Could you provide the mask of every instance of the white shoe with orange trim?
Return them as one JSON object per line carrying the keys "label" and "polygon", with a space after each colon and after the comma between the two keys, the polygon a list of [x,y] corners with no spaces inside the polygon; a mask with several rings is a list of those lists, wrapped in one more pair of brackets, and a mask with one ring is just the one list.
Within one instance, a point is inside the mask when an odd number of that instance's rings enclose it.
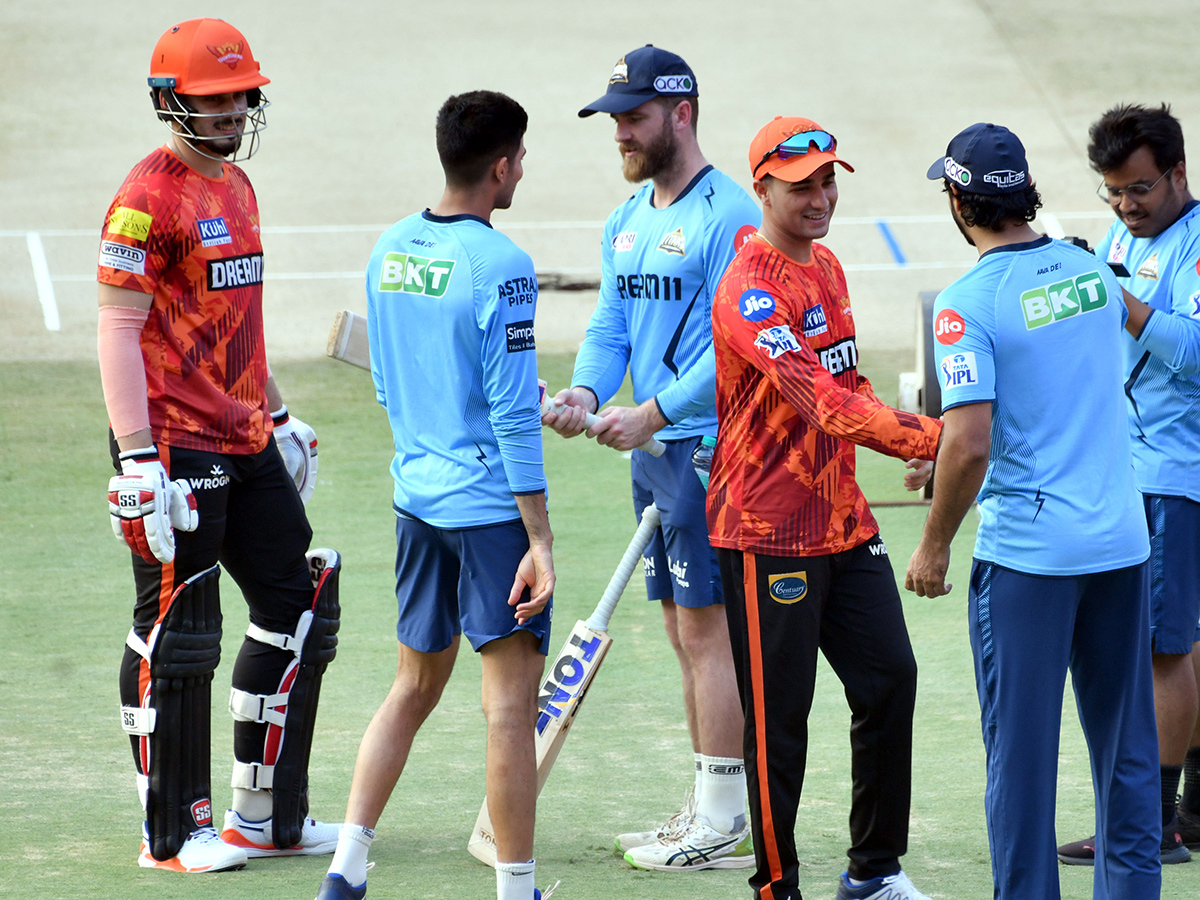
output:
{"label": "white shoe with orange trim", "polygon": [[275,847],[272,841],[271,820],[253,821],[245,819],[233,810],[227,809],[221,839],[227,843],[242,849],[248,858],[253,858],[308,855],[321,855],[334,852],[337,846],[341,823],[323,823],[310,818],[305,818],[300,842],[291,847],[280,849]]}
{"label": "white shoe with orange trim", "polygon": [[207,826],[191,832],[176,857],[166,860],[158,860],[151,855],[148,836],[143,827],[143,838],[138,859],[139,867],[194,874],[242,869],[247,864],[247,853],[240,848],[226,843],[219,838],[214,828]]}

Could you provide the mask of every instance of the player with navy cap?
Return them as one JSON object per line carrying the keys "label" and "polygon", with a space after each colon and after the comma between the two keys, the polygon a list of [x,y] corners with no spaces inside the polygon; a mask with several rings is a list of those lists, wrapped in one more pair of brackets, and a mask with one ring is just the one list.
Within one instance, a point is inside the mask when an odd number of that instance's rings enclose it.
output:
{"label": "player with navy cap", "polygon": [[1134,480],[1122,391],[1121,330],[1129,316],[1118,283],[1105,263],[1073,244],[1038,234],[1030,227],[1040,203],[1019,138],[1002,126],[981,122],[959,133],[929,169],[928,178],[942,181],[956,226],[981,255],[975,267],[938,295],[932,333],[943,398],[945,428],[937,460],[933,503],[906,576],[906,587],[921,596],[938,597],[952,589],[945,581],[953,536],[978,495],[980,517],[968,594],[969,628],[987,759],[986,811],[996,899],[1058,897],[1054,804],[1064,679],[1069,668],[1095,780],[1097,828],[1094,898],[1155,898],[1160,890],[1157,752],[1149,643],[1149,546],[1145,518]]}
{"label": "player with navy cap", "polygon": [[[694,752],[695,781],[682,810],[657,829],[618,835],[615,846],[633,866],[670,871],[751,866],[754,862],[745,812],[745,781],[741,742],[742,721],[717,569],[705,522],[705,493],[691,460],[704,437],[716,436],[715,373],[711,332],[711,301],[719,281],[738,246],[759,225],[760,213],[744,189],[706,162],[697,142],[698,84],[692,69],[676,54],[648,44],[621,57],[612,70],[605,93],[578,113],[583,118],[602,111],[613,117],[625,178],[631,182],[648,182],[608,217],[602,240],[602,281],[598,303],[577,358],[572,385],[555,398],[567,408],[542,420],[568,438],[585,430],[584,412],[595,412],[618,391],[628,369],[637,407],[608,407],[588,433],[615,450],[632,450],[633,501],[637,517],[653,501],[662,513],[662,526],[644,555],[648,598],[661,601],[665,627],[681,666],[685,709]],[[668,447],[660,459],[635,449],[653,435]]]}

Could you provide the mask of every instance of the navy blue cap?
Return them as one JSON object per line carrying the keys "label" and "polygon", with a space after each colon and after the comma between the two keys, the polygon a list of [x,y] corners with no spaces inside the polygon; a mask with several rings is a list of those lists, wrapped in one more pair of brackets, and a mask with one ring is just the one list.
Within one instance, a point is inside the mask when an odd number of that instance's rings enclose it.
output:
{"label": "navy blue cap", "polygon": [[961,190],[975,194],[1000,195],[1022,191],[1030,186],[1031,180],[1024,148],[1019,138],[1005,127],[987,123],[977,123],[962,131],[950,141],[945,156],[935,161],[926,174],[930,180],[947,179]]}
{"label": "navy blue cap", "polygon": [[605,94],[578,112],[579,117],[586,117],[598,112],[617,114],[627,112],[659,96],[698,97],[698,86],[693,72],[683,59],[674,53],[648,45],[628,53],[619,60],[612,71]]}

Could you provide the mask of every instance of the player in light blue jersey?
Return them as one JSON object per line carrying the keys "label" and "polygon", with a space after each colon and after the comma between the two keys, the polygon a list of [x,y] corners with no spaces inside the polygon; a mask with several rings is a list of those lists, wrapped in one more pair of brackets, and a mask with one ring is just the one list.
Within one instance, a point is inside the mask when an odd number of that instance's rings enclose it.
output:
{"label": "player in light blue jersey", "polygon": [[[754,866],[745,807],[745,782],[741,746],[742,720],[715,555],[708,541],[704,489],[694,471],[692,456],[705,436],[716,436],[715,361],[712,342],[711,301],[721,277],[740,244],[755,232],[762,215],[744,189],[707,163],[697,143],[698,88],[694,73],[678,55],[647,45],[623,56],[612,71],[606,93],[579,113],[581,117],[600,112],[611,114],[627,181],[648,183],[610,215],[603,231],[601,293],[576,362],[571,388],[555,398],[567,408],[544,417],[545,423],[569,438],[585,430],[584,412],[595,412],[616,393],[629,370],[637,407],[608,407],[588,433],[617,450],[633,450],[632,475],[635,514],[654,501],[662,514],[662,526],[644,555],[648,597],[662,602],[665,628],[681,665],[685,709],[693,746],[696,777],[682,810],[657,829],[618,835],[616,848],[634,866],[669,871]],[[661,459],[634,448],[655,435],[668,446]]]}
{"label": "player in light blue jersey", "polygon": [[391,423],[396,451],[391,466],[397,522],[398,667],[394,685],[366,731],[357,758],[345,825],[317,900],[360,900],[365,895],[367,853],[380,815],[402,771],[415,734],[437,702],[453,668],[462,633],[482,658],[483,706],[488,728],[487,793],[496,839],[497,900],[537,899],[532,850],[537,783],[534,740],[537,689],[548,644],[554,572],[546,507],[533,325],[538,286],[529,257],[489,225],[492,210],[508,208],[523,173],[525,110],[503,94],[479,90],[449,98],[437,116],[437,144],[447,183],[439,204],[399,222],[380,237],[366,270],[371,367],[377,396]]}
{"label": "player in light blue jersey", "polygon": [[[1097,255],[1118,269],[1121,285],[1147,305],[1144,322],[1133,320],[1124,341],[1126,389],[1136,477],[1144,498],[1151,532],[1152,628],[1155,691],[1162,780],[1163,863],[1187,861],[1189,847],[1200,850],[1200,644],[1200,490],[1200,206],[1188,189],[1182,127],[1165,107],[1117,106],[1105,113],[1090,129],[1089,160],[1104,179],[1099,192],[1117,216],[1097,249]],[[1181,770],[1185,772],[1183,797],[1175,803]]]}
{"label": "player in light blue jersey", "polygon": [[932,332],[945,412],[932,507],[906,576],[906,588],[929,598],[945,594],[951,540],[978,494],[980,517],[969,590],[969,623],[987,764],[985,803],[996,899],[1058,898],[1054,805],[1064,677],[1069,668],[1095,777],[1097,838],[1094,900],[1154,900],[1160,893],[1157,749],[1149,640],[1149,545],[1145,519],[1134,481],[1121,386],[1120,333],[1127,316],[1119,286],[1103,262],[1078,247],[1037,234],[1030,226],[1040,204],[1019,139],[1003,127],[981,122],[957,135],[927,175],[944,183],[954,221],[981,256],[974,268],[938,295]]}

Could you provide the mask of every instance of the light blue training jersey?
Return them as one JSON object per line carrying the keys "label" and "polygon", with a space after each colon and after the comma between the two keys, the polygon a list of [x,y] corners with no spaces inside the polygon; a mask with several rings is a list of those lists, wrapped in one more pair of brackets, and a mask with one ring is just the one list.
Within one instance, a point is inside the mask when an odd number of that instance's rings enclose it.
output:
{"label": "light blue training jersey", "polygon": [[941,292],[935,304],[933,335],[945,409],[984,401],[992,404],[990,461],[979,496],[980,518],[974,557],[1028,574],[1062,576],[1112,570],[1140,563],[1149,557],[1147,527],[1140,495],[1135,487],[1122,384],[1120,333],[1128,314],[1111,270],[1093,255],[1070,244],[1046,238],[987,251],[969,272]]}
{"label": "light blue training jersey", "polygon": [[1134,238],[1119,219],[1113,222],[1096,251],[1099,258],[1124,266],[1130,275],[1117,278],[1124,288],[1154,309],[1138,339],[1124,335],[1125,384],[1136,476],[1140,490],[1149,494],[1184,497],[1200,502],[1200,203],[1192,201],[1177,221],[1153,238]]}
{"label": "light blue training jersey", "polygon": [[481,218],[465,215],[438,217],[427,211],[405,218],[383,233],[374,248],[366,272],[371,369],[378,400],[387,413],[394,437],[395,454],[390,469],[395,483],[394,502],[399,511],[441,528],[463,528],[509,521],[520,518],[514,495],[545,492],[534,333],[537,282],[530,257]]}
{"label": "light blue training jersey", "polygon": [[653,182],[646,184],[607,218],[602,239],[602,281],[598,302],[577,358],[572,383],[593,390],[602,406],[619,389],[629,368],[637,404],[653,398],[670,424],[655,435],[665,440],[716,434],[715,363],[712,339],[711,306],[719,281],[741,243],[758,229],[762,212],[746,192],[729,177],[707,165],[670,206],[658,210],[652,205]]}

